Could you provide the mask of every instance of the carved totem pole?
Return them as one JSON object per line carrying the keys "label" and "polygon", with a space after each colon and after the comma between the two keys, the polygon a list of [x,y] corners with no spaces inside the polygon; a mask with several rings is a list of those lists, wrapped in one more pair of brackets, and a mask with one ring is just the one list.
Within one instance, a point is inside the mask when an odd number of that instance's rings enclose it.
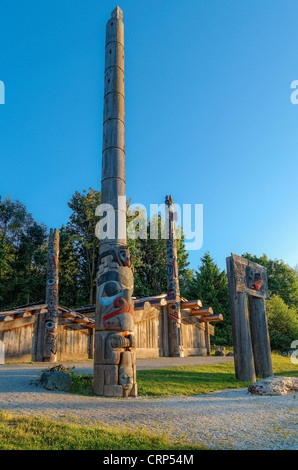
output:
{"label": "carved totem pole", "polygon": [[166,196],[165,202],[166,210],[166,240],[167,262],[167,284],[168,296],[174,300],[168,303],[169,329],[169,342],[170,356],[183,357],[182,330],[181,319],[180,296],[179,277],[177,257],[177,252],[174,216],[175,216],[172,196]]}
{"label": "carved totem pole", "polygon": [[231,316],[231,321],[233,338],[235,375],[238,380],[254,382],[256,377],[265,378],[273,375],[270,341],[267,320],[265,299],[270,299],[268,287],[267,270],[266,268],[245,258],[236,255],[232,253],[230,257],[226,258]]}
{"label": "carved totem pole", "polygon": [[46,297],[47,311],[45,319],[44,353],[43,362],[55,362],[57,359],[58,311],[58,294],[59,272],[59,231],[51,229],[49,236],[47,266]]}
{"label": "carved totem pole", "polygon": [[110,214],[115,224],[115,233],[113,237],[109,233],[105,238],[101,237],[98,262],[95,330],[94,371],[94,392],[101,396],[120,397],[137,396],[136,369],[134,335],[134,306],[132,297],[133,289],[133,275],[132,260],[126,242],[126,194],[125,171],[125,123],[124,100],[124,37],[123,14],[121,9],[117,7],[113,11],[106,27],[105,74],[102,163],[101,206],[108,205],[112,209]]}

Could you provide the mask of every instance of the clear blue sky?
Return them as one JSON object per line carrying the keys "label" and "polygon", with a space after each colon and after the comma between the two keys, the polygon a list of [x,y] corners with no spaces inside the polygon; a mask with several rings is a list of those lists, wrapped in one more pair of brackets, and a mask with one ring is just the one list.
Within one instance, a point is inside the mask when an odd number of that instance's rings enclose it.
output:
{"label": "clear blue sky", "polygon": [[[209,250],[221,268],[225,268],[225,258],[232,252],[240,255],[246,251],[260,256],[264,251],[271,258],[283,259],[292,266],[298,264],[298,157],[298,107],[290,103],[291,82],[298,79],[298,57],[297,0],[119,0],[118,5],[123,9],[125,22],[127,195],[136,204],[162,203],[166,194],[172,194],[176,203],[204,204],[204,243],[200,250],[190,252],[191,267],[196,267],[205,251]],[[0,131],[1,153],[0,194],[21,200],[36,219],[50,227],[58,227],[67,222],[70,213],[67,204],[74,192],[90,188],[100,190],[105,26],[117,2],[108,0],[4,0],[0,9],[0,79],[5,83],[6,105],[0,105]]]}

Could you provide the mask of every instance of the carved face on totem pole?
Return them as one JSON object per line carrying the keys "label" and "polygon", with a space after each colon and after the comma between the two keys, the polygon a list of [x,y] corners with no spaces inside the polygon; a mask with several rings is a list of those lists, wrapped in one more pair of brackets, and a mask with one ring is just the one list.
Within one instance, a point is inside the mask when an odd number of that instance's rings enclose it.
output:
{"label": "carved face on totem pole", "polygon": [[124,392],[124,396],[128,396],[128,395],[132,388],[134,384],[134,375],[131,357],[131,353],[128,351],[124,351],[121,356],[121,359],[119,371],[119,383],[123,388]]}
{"label": "carved face on totem pole", "polygon": [[247,265],[246,272],[246,283],[248,288],[258,291],[261,290],[262,286],[262,281],[261,274],[258,272],[256,272],[248,266]]}
{"label": "carved face on totem pole", "polygon": [[133,288],[133,279],[132,260],[127,245],[110,245],[108,249],[99,254],[98,275],[97,283],[98,287],[98,293],[100,308],[100,327],[106,329],[126,331],[133,331],[134,324],[133,317],[133,302],[132,298]]}

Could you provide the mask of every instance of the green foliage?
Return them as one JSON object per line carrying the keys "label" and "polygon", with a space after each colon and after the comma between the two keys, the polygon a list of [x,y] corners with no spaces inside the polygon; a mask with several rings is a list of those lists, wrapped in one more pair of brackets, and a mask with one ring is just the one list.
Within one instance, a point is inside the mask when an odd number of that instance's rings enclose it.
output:
{"label": "green foliage", "polygon": [[266,300],[266,307],[268,323],[269,335],[270,335],[271,349],[283,352],[289,350],[292,341],[298,339],[298,316],[296,308],[291,308],[277,295],[273,295],[270,300]]}
{"label": "green foliage", "polygon": [[213,340],[216,344],[229,346],[232,345],[232,336],[229,301],[227,279],[225,271],[220,271],[217,265],[209,253],[205,253],[201,260],[201,264],[198,271],[196,271],[192,279],[188,282],[188,286],[186,289],[187,298],[192,299],[200,299],[202,302],[204,307],[212,307],[215,314],[222,314],[225,320],[216,324]]}
{"label": "green foliage", "polygon": [[[146,225],[147,235],[147,239],[139,238],[135,240],[128,239],[128,245],[133,256],[134,268],[134,295],[138,297],[153,295],[158,293],[167,292],[167,274],[166,251],[166,240],[164,236],[164,223],[161,215],[155,215],[152,220],[148,220]],[[181,231],[181,238],[177,238],[177,254],[179,270],[179,275],[182,289],[181,293],[183,296],[185,289],[185,278],[190,278],[192,271],[189,270],[188,253],[186,252],[183,232]],[[158,238],[154,238],[150,237],[151,224],[156,224],[158,231]]]}
{"label": "green foliage", "polygon": [[99,192],[89,188],[89,191],[84,190],[82,194],[76,191],[68,204],[72,212],[65,227],[63,225],[60,231],[60,302],[70,307],[74,307],[84,305],[91,305],[95,303],[96,281],[96,271],[99,249],[99,240],[95,234],[95,228],[99,218],[95,214],[96,208],[100,204],[101,196]]}
{"label": "green foliage", "polygon": [[0,307],[8,307],[43,300],[45,296],[45,286],[47,255],[47,231],[45,226],[36,222],[23,204],[19,201],[7,197],[2,201],[0,197]]}

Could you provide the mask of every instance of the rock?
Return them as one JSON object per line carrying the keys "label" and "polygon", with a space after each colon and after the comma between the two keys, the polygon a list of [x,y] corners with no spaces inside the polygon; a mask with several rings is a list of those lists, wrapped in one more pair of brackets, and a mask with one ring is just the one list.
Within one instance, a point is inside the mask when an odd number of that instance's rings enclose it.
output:
{"label": "rock", "polygon": [[266,395],[281,396],[286,394],[292,390],[298,390],[298,379],[291,377],[283,377],[271,376],[253,384],[249,385],[248,390],[251,394],[262,395]]}
{"label": "rock", "polygon": [[215,353],[216,356],[225,356],[225,351],[223,350],[216,350]]}
{"label": "rock", "polygon": [[47,370],[47,372],[52,372],[59,371],[68,372],[68,369],[64,366],[62,364],[58,364],[53,367]]}
{"label": "rock", "polygon": [[48,372],[43,373],[40,380],[40,384],[45,388],[49,390],[56,391],[62,391],[69,392],[71,387],[71,382],[72,380],[70,374],[60,370],[56,371]]}
{"label": "rock", "polygon": [[234,356],[233,352],[230,352],[226,355],[229,356]]}

